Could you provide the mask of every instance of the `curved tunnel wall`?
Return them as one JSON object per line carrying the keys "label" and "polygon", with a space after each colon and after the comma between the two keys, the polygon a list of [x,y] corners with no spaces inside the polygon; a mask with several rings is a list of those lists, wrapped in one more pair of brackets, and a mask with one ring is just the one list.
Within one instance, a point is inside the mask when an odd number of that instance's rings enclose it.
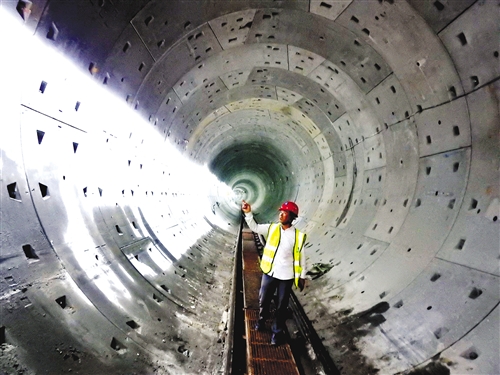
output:
{"label": "curved tunnel wall", "polygon": [[[210,167],[222,182],[244,187],[262,221],[272,220],[281,199],[295,199],[302,209],[298,225],[309,233],[308,263],[332,266],[329,272],[311,282],[300,300],[329,352],[346,373],[398,373],[419,365],[449,368],[452,373],[499,373],[498,150],[498,1],[424,2],[411,1],[237,2],[137,2],[125,5],[100,2],[75,5],[49,1],[21,2],[4,7],[38,37],[61,50],[150,124],[117,126],[127,122],[98,103],[74,97],[67,111],[64,84],[48,91],[66,78],[31,76],[20,86],[14,77],[3,115],[11,131],[2,134],[2,336],[11,350],[2,365],[14,363],[29,370],[117,373],[126,369],[142,373],[212,373],[223,367],[224,331],[231,276],[236,205],[213,194],[205,200],[177,167],[179,156],[163,153],[163,144],[173,144],[186,156]],[[12,35],[10,49],[18,47]]]}

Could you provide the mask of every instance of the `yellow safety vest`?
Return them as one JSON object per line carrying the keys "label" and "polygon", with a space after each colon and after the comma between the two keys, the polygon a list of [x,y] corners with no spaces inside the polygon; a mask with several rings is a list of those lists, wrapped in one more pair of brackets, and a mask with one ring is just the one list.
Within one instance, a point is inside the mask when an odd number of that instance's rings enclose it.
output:
{"label": "yellow safety vest", "polygon": [[[269,228],[265,246],[260,264],[261,269],[263,273],[268,274],[271,270],[279,243],[281,234],[280,229],[280,224],[276,223],[272,223]],[[300,261],[302,254],[302,249],[306,239],[306,235],[295,228],[295,241],[293,249],[294,265],[294,282],[296,287],[299,288],[298,284],[302,268],[300,265]]]}

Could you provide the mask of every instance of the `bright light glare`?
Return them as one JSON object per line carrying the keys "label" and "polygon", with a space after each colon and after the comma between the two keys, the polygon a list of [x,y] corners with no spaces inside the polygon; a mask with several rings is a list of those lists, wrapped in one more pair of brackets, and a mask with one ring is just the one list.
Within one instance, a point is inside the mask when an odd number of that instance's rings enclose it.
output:
{"label": "bright light glare", "polygon": [[[0,5],[0,48],[9,55],[0,59],[0,72],[2,80],[2,102],[12,106],[7,115],[19,123],[19,103],[28,108],[59,120],[62,130],[54,136],[79,135],[78,159],[70,161],[58,159],[58,149],[48,150],[46,156],[52,157],[51,178],[72,172],[74,188],[61,188],[59,198],[67,212],[64,237],[66,245],[73,249],[74,258],[86,275],[114,304],[121,305],[120,300],[131,298],[120,278],[112,269],[96,262],[95,248],[102,245],[100,237],[92,233],[95,223],[88,223],[89,218],[95,218],[95,209],[118,205],[140,207],[156,235],[174,256],[179,257],[211,228],[203,219],[211,209],[213,200],[232,199],[232,190],[217,179],[209,170],[189,160],[165,140],[163,135],[128,106],[124,99],[111,93],[87,71],[77,66],[54,48],[49,40],[42,41],[31,34],[20,18],[14,18]],[[135,268],[146,277],[153,277],[156,272],[143,264]],[[36,160],[36,151],[23,150],[29,160]],[[2,129],[4,140],[17,136]],[[81,201],[83,186],[88,192],[84,205]],[[45,92],[41,93],[39,88],[42,81],[47,83]],[[166,268],[165,258],[156,263]],[[165,225],[165,221],[170,216],[171,225]],[[75,110],[75,103],[79,103],[78,110]],[[182,229],[182,236],[176,233]],[[62,144],[69,140],[61,139]]]}

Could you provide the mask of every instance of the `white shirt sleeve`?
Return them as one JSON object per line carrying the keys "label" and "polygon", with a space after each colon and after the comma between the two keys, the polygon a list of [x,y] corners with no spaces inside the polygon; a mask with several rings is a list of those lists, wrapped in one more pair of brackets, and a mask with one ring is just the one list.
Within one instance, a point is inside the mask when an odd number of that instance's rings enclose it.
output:
{"label": "white shirt sleeve", "polygon": [[258,224],[256,223],[254,218],[252,212],[245,214],[245,220],[247,223],[250,229],[254,232],[264,236],[267,236],[270,224]]}
{"label": "white shirt sleeve", "polygon": [[306,258],[305,249],[304,251],[305,246],[303,246],[302,251],[302,253],[300,259],[300,264],[302,269],[301,273],[300,278],[304,279],[306,278],[307,270],[306,266],[307,266],[306,262]]}

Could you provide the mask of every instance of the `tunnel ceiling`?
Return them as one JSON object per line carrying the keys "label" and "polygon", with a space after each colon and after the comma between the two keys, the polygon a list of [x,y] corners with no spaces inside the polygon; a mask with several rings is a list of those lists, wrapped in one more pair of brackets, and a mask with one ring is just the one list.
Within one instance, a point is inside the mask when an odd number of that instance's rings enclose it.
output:
{"label": "tunnel ceiling", "polygon": [[[64,53],[86,74],[143,118],[158,140],[175,146],[185,157],[207,167],[237,194],[251,203],[259,221],[272,221],[282,200],[295,200],[301,208],[297,226],[308,233],[307,262],[313,271],[327,264],[332,270],[310,282],[300,301],[331,356],[350,374],[391,374],[408,372],[415,367],[439,368],[440,373],[499,373],[499,275],[499,89],[498,0],[421,0],[167,1],[19,1],[0,4],[40,41]],[[140,158],[116,159],[118,195],[106,198],[102,185],[91,187],[79,176],[74,184],[75,193],[54,208],[46,207],[50,191],[65,191],[59,175],[66,169],[66,157],[35,153],[50,140],[48,130],[66,123],[73,140],[73,155],[87,135],[76,133],[62,111],[56,109],[38,81],[24,87],[49,99],[38,100],[31,91],[21,98],[19,119],[21,139],[10,143],[3,164],[7,177],[3,182],[2,214],[13,219],[2,244],[5,258],[21,248],[33,266],[30,241],[56,255],[41,273],[29,272],[13,260],[5,275],[4,296],[16,288],[13,278],[20,277],[19,285],[31,285],[62,268],[68,280],[29,296],[40,309],[53,300],[66,312],[72,307],[77,315],[66,319],[59,337],[87,349],[90,357],[106,352],[105,373],[119,372],[133,362],[132,352],[148,353],[144,371],[152,371],[154,361],[162,357],[162,373],[211,373],[222,367],[219,351],[225,340],[217,328],[219,311],[227,302],[231,282],[231,234],[241,214],[233,198],[209,197],[212,214],[201,211],[195,193],[186,192],[193,183],[175,185],[188,177],[173,170],[177,161],[153,159],[144,164],[149,180],[120,166],[144,168]],[[100,264],[86,269],[60,227],[53,222],[55,211],[75,234],[78,222],[96,245],[90,257]],[[113,141],[133,142],[134,154],[150,146],[134,139],[141,130],[127,128],[117,135],[106,134],[102,163],[114,170]],[[75,337],[87,333],[88,322],[78,305],[92,304],[103,343]],[[7,321],[2,327],[3,340],[26,348],[29,338]],[[97,288],[99,277],[125,293],[117,302],[102,297]],[[30,194],[32,204],[17,214],[22,190]],[[105,112],[94,111],[97,120],[92,127],[107,129]],[[77,221],[64,215],[68,205],[84,213]],[[91,194],[109,199],[86,208]],[[25,221],[39,236],[18,229]],[[73,301],[63,293],[68,289],[80,291]],[[36,356],[18,354],[32,367]],[[112,177],[103,172],[98,175],[108,184]],[[65,348],[67,358],[80,355]],[[136,200],[144,188],[148,197]],[[37,182],[45,178],[54,184]]]}

